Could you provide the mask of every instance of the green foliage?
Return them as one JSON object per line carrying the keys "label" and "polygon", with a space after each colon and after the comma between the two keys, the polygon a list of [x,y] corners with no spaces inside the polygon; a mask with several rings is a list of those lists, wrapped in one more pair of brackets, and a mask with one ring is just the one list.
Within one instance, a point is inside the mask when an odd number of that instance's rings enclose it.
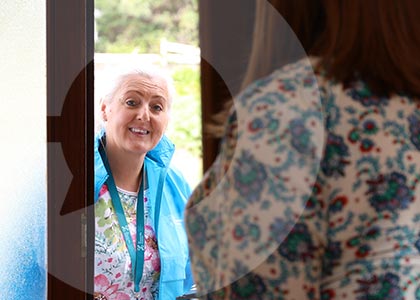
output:
{"label": "green foliage", "polygon": [[197,66],[178,66],[173,69],[172,76],[177,94],[174,100],[171,115],[171,123],[167,133],[171,140],[178,146],[187,150],[196,157],[202,157],[201,126],[201,107],[199,67]]}
{"label": "green foliage", "polygon": [[194,96],[199,99],[200,89],[200,76],[198,67],[194,66],[178,66],[173,73],[172,76],[178,96],[184,97],[187,96]]}
{"label": "green foliage", "polygon": [[98,35],[98,39],[96,42],[96,52],[110,53],[115,52],[129,53],[135,51],[141,53],[159,53],[159,45],[161,38],[166,38],[168,41],[188,44],[198,46],[198,12],[198,0],[121,0],[117,1],[101,0],[95,0],[96,16],[96,28]]}

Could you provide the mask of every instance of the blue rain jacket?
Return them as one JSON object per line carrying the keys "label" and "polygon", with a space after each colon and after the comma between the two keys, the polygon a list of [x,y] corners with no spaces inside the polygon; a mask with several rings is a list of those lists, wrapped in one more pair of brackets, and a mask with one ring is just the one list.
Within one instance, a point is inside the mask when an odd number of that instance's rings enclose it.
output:
{"label": "blue rain jacket", "polygon": [[[180,172],[169,165],[172,158],[175,148],[174,144],[166,137],[164,136],[154,149],[148,152],[144,162],[147,171],[148,191],[147,198],[151,201],[155,201],[158,192],[157,189],[159,178],[161,172],[167,171],[163,187],[161,204],[157,228],[155,228],[159,247],[159,253],[161,261],[161,270],[159,286],[159,300],[171,300],[188,292],[191,288],[193,284],[188,249],[188,244],[184,224],[184,213],[185,205],[191,192],[190,187]],[[99,192],[102,186],[106,181],[109,175],[106,170],[99,151],[100,139],[104,136],[103,130],[95,139],[95,204],[98,199]],[[153,222],[155,213],[150,214]]]}

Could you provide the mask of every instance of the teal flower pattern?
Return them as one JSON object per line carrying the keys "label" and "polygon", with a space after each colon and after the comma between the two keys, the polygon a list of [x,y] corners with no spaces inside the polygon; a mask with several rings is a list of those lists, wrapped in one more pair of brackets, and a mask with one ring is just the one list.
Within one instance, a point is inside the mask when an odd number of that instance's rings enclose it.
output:
{"label": "teal flower pattern", "polygon": [[364,82],[358,81],[342,86],[312,71],[312,67],[318,60],[311,57],[283,67],[249,87],[235,99],[235,109],[226,125],[226,132],[216,162],[205,175],[203,181],[192,194],[186,215],[193,269],[201,299],[368,300],[420,300],[420,101],[407,96],[397,95],[388,98],[375,95]]}

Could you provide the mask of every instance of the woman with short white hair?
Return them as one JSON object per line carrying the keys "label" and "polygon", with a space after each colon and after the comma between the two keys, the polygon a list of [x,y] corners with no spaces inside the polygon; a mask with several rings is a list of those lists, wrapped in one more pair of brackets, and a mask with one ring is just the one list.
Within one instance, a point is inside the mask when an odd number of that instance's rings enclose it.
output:
{"label": "woman with short white hair", "polygon": [[192,285],[192,279],[189,267],[188,248],[183,223],[183,213],[186,201],[190,193],[190,188],[181,173],[169,165],[174,151],[174,146],[164,134],[168,124],[173,90],[170,82],[158,72],[141,70],[133,70],[124,73],[115,80],[113,89],[101,99],[100,112],[103,125],[95,141],[95,276],[94,283],[95,299],[174,299],[188,291]]}

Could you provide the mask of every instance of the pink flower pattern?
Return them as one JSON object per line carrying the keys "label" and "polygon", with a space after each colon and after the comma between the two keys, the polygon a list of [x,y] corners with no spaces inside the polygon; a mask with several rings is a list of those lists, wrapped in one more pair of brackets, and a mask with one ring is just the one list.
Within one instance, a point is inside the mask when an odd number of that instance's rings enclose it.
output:
{"label": "pink flower pattern", "polygon": [[95,276],[94,281],[96,293],[100,294],[105,297],[106,297],[107,300],[130,300],[130,296],[125,293],[117,291],[119,290],[119,285],[117,284],[110,284],[110,282],[106,276],[102,274]]}
{"label": "pink flower pattern", "polygon": [[[115,299],[119,300],[134,299],[134,284],[132,276],[131,261],[117,218],[114,212],[110,194],[105,184],[101,189],[100,194],[100,198],[95,205],[96,234],[95,239],[95,295],[99,295],[109,300]],[[157,298],[161,265],[156,236],[149,217],[149,204],[144,197],[145,209],[145,247],[143,276],[140,285],[140,299],[151,300]],[[123,190],[119,190],[119,194],[126,216],[134,245],[136,241],[136,217],[137,195]],[[110,210],[109,209],[113,210],[110,216],[106,216],[100,213]],[[105,217],[111,218],[112,222],[98,222]]]}

